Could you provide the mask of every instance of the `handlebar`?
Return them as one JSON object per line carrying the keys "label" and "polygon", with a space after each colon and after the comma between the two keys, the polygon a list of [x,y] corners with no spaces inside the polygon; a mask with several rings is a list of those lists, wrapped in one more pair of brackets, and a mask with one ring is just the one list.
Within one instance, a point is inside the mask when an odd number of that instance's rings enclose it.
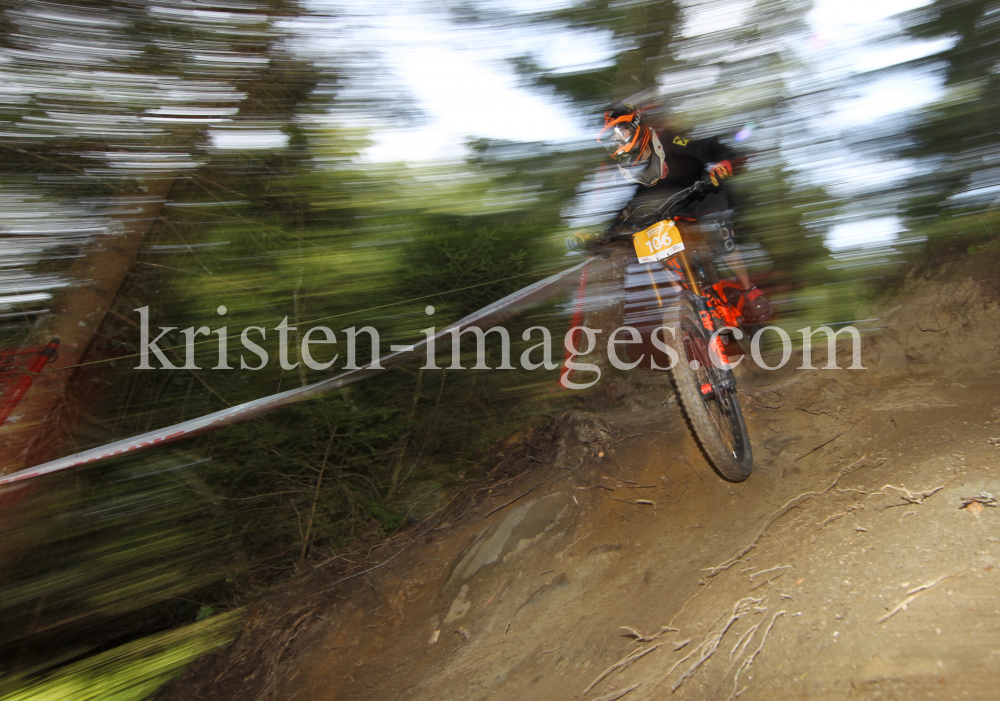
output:
{"label": "handlebar", "polygon": [[[671,195],[652,211],[637,217],[630,217],[613,227],[606,235],[607,241],[620,241],[631,240],[633,232],[644,229],[669,215],[672,212],[703,196],[707,188],[715,188],[709,177],[705,176],[687,188]],[[613,231],[621,229],[628,226],[628,231]]]}
{"label": "handlebar", "polygon": [[710,179],[706,176],[685,189],[672,195],[665,200],[651,212],[640,217],[634,224],[643,228],[654,223],[679,208],[704,195],[707,188],[714,187]]}

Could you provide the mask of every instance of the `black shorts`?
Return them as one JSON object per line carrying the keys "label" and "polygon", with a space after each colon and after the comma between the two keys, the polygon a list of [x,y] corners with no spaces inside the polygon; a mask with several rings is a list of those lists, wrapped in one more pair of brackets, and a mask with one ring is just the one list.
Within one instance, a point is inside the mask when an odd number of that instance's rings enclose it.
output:
{"label": "black shorts", "polygon": [[715,256],[731,254],[738,248],[739,240],[735,228],[735,214],[728,191],[723,189],[708,194],[703,198],[686,209],[680,216],[696,219],[704,237],[711,247]]}

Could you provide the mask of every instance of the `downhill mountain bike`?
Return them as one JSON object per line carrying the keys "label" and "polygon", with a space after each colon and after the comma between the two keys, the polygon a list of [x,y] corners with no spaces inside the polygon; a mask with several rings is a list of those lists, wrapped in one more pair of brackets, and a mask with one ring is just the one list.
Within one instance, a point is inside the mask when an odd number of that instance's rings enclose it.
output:
{"label": "downhill mountain bike", "polygon": [[[743,336],[740,326],[751,321],[743,289],[736,281],[719,278],[704,231],[693,219],[678,214],[703,197],[712,185],[706,178],[672,196],[657,207],[648,207],[636,212],[612,230],[611,240],[631,239],[640,263],[659,263],[670,273],[677,291],[676,304],[666,305],[663,324],[668,330],[665,340],[678,356],[672,360],[671,372],[683,409],[704,452],[717,471],[729,481],[743,481],[750,475],[753,464],[751,443],[737,396],[736,380],[729,363],[727,348],[736,352],[732,343]],[[731,233],[723,227],[722,234],[727,239]]]}

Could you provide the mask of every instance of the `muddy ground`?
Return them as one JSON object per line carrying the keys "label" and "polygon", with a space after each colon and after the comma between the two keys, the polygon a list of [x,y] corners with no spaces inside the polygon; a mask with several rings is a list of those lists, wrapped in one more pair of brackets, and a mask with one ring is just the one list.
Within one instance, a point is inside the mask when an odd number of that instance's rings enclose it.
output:
{"label": "muddy ground", "polygon": [[665,373],[634,372],[604,409],[570,413],[544,432],[514,438],[503,448],[531,469],[496,473],[491,483],[443,521],[431,521],[386,543],[362,570],[340,562],[257,603],[247,633],[224,653],[190,670],[163,698],[331,700],[588,699],[1000,699],[1000,508],[988,503],[962,509],[963,498],[1000,496],[1000,374],[995,361],[1000,335],[1000,307],[989,279],[947,268],[932,279],[909,280],[912,295],[874,311],[882,328],[865,340],[862,359],[868,370],[741,371],[740,384],[756,457],[755,473],[744,483],[726,483],[707,465],[682,416]]}

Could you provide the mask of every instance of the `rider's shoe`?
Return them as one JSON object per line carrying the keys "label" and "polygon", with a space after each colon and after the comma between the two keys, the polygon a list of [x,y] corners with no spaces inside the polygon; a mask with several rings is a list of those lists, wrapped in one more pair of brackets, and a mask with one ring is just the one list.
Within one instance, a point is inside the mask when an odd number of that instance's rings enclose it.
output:
{"label": "rider's shoe", "polygon": [[749,319],[750,323],[763,323],[769,321],[773,318],[773,311],[770,303],[766,297],[756,286],[752,287],[744,291],[746,299],[746,308],[751,318]]}

